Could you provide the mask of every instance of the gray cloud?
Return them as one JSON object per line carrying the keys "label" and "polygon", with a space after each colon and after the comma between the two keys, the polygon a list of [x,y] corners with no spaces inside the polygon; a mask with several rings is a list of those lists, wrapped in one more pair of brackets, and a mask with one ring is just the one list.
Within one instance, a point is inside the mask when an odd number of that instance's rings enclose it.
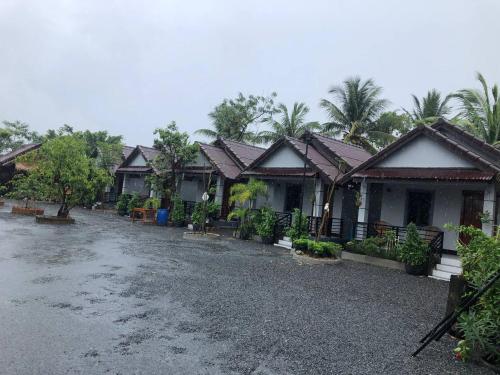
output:
{"label": "gray cloud", "polygon": [[356,73],[364,78],[372,77],[385,89],[384,94],[396,108],[410,105],[410,94],[423,95],[429,88],[436,88],[446,93],[464,87],[474,86],[474,71],[481,71],[490,82],[500,82],[500,70],[498,46],[500,2],[493,0],[450,0],[409,2],[395,1],[245,1],[27,1],[5,0],[0,3],[0,43],[2,54],[0,61],[0,119],[26,121],[39,132],[68,123],[78,128],[101,129],[124,135],[128,144],[152,144],[153,129],[175,119],[180,127],[189,132],[209,125],[207,114],[222,98],[233,96],[240,92],[266,95],[276,90],[279,100],[289,104],[297,100],[306,102],[311,108],[310,119],[326,120],[318,106],[319,98],[328,97],[327,88]]}

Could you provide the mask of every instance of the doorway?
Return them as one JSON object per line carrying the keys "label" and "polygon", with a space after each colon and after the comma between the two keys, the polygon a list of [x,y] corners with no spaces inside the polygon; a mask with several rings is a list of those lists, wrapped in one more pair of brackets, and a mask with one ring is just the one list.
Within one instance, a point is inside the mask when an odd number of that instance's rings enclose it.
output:
{"label": "doorway", "polygon": [[[484,192],[480,191],[463,191],[463,201],[460,221],[460,225],[471,226],[478,228],[482,227],[481,219],[481,215],[483,211],[484,196]],[[459,238],[464,244],[468,244],[470,240],[469,236],[465,235],[461,233]]]}
{"label": "doorway", "polygon": [[409,191],[407,195],[407,205],[406,224],[413,223],[419,227],[423,227],[432,225],[433,193],[428,191]]}
{"label": "doorway", "polygon": [[286,189],[285,197],[284,212],[291,212],[296,208],[300,208],[302,190],[302,186],[298,184],[287,184]]}

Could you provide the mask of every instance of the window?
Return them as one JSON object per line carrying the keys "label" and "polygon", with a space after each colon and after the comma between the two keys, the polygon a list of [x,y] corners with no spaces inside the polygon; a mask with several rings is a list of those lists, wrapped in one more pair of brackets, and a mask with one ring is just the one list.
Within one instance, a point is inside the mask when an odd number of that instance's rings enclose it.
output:
{"label": "window", "polygon": [[407,207],[406,224],[412,222],[418,226],[427,226],[432,225],[432,217],[433,195],[431,192],[415,191],[410,191],[407,195]]}

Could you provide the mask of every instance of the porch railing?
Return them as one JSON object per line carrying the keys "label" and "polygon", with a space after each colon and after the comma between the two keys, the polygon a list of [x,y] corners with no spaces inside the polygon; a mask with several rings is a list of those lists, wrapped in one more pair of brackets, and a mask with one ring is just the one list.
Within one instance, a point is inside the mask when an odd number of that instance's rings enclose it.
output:
{"label": "porch railing", "polygon": [[191,217],[192,213],[193,213],[196,202],[194,201],[183,201],[184,209],[184,213],[186,217]]}
{"label": "porch railing", "polygon": [[[343,219],[337,218],[327,218],[324,226],[322,235],[329,237],[341,238],[343,229]],[[308,230],[311,235],[316,235],[320,229],[322,217],[308,216]]]}
{"label": "porch railing", "polygon": [[275,212],[276,218],[276,222],[274,228],[274,237],[275,241],[277,240],[284,235],[286,228],[291,227],[292,217],[291,213],[281,212]]}
{"label": "porch railing", "polygon": [[[407,231],[406,227],[389,225],[375,222],[368,223],[364,222],[355,222],[353,228],[353,239],[358,240],[363,240],[369,237],[382,237],[386,232],[390,231],[394,232],[396,239],[400,242],[406,241]],[[432,228],[422,227],[417,227],[417,230],[421,238],[428,243],[432,253],[441,256],[443,249],[444,232]]]}

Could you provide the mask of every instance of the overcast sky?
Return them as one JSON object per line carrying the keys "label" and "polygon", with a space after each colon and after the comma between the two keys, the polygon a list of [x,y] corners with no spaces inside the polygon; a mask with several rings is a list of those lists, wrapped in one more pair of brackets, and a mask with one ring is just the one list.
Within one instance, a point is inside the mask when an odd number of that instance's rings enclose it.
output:
{"label": "overcast sky", "polygon": [[224,97],[234,97],[237,93],[267,95],[276,90],[280,102],[290,105],[295,101],[304,101],[311,109],[309,120],[326,121],[325,115],[317,105],[322,97],[328,98],[328,88],[353,75],[374,79],[384,89],[383,95],[392,102],[394,109],[411,106],[410,94],[424,95],[428,89],[436,88],[445,93],[464,87],[475,87],[474,73],[480,70],[489,82],[500,82],[500,0],[435,0],[403,1],[399,0],[217,1],[101,1],[42,1],[0,0],[0,120],[21,120],[40,132],[68,123],[78,129],[107,130],[111,133],[124,135],[126,144],[152,144],[154,129],[175,120],[180,127],[192,134],[196,129],[211,126],[207,115]]}

